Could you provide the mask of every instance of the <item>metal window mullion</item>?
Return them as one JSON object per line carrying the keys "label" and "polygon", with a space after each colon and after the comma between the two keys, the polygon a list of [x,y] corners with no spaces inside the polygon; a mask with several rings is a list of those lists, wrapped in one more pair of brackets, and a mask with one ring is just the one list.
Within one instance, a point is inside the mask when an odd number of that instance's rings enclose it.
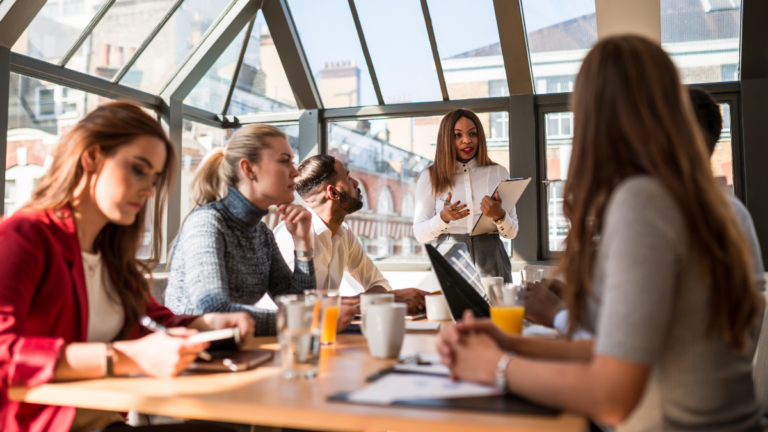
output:
{"label": "metal window mullion", "polygon": [[255,23],[256,17],[255,15],[248,25],[243,40],[242,45],[233,75],[231,84],[226,97],[222,112],[220,113],[226,117],[237,82],[247,48],[250,41],[250,37]]}
{"label": "metal window mullion", "polygon": [[364,35],[356,7],[353,0],[348,0],[351,12],[357,31],[366,62],[379,105],[385,105],[380,88],[367,44]]}
{"label": "metal window mullion", "polygon": [[176,0],[167,11],[161,20],[135,52],[129,60],[117,73],[113,80],[114,84],[119,82],[133,65],[141,54],[145,51],[148,46],[154,39],[177,10],[184,0]]}
{"label": "metal window mullion", "polygon": [[431,18],[427,2],[427,0],[421,0],[422,9],[432,51],[440,85],[443,101],[448,101],[449,97],[439,54]]}
{"label": "metal window mullion", "polygon": [[[7,132],[9,125],[10,89],[11,59],[11,52],[10,48],[0,46],[0,130],[7,130],[0,137],[0,158],[6,161],[7,153]],[[4,171],[3,180],[0,184],[0,195],[5,196],[5,173],[8,171]],[[0,215],[5,215],[5,205],[4,200],[0,203]]]}
{"label": "metal window mullion", "polygon": [[59,62],[59,66],[64,67],[79,49],[87,38],[107,13],[115,2],[117,0],[107,0],[82,32],[78,38]]}

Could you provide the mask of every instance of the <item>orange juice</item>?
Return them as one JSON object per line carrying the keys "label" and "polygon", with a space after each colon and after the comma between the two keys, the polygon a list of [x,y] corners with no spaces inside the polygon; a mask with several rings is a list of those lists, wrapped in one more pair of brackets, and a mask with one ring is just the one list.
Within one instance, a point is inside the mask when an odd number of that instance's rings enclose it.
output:
{"label": "orange juice", "polygon": [[491,306],[490,310],[492,322],[502,330],[507,333],[514,334],[522,334],[524,312],[525,308],[522,306]]}
{"label": "orange juice", "polygon": [[340,307],[338,306],[328,306],[324,308],[325,313],[323,319],[321,334],[321,344],[331,344],[336,341],[337,325]]}

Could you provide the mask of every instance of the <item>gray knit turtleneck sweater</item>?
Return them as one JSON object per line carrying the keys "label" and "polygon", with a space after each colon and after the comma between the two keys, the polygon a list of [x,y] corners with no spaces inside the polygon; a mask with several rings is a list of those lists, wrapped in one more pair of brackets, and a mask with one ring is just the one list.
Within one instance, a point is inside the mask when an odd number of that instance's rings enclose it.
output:
{"label": "gray knit turtleneck sweater", "polygon": [[165,298],[166,306],[176,314],[202,314],[212,312],[227,312],[246,311],[256,320],[255,335],[271,335],[276,333],[274,311],[259,309],[253,305],[266,293],[273,298],[285,294],[301,294],[303,290],[316,288],[313,261],[295,260],[297,264],[293,273],[282,257],[271,231],[261,219],[268,213],[252,205],[236,188],[229,187],[227,196],[222,200],[210,203],[195,210],[189,215],[183,225],[173,250],[168,286]]}

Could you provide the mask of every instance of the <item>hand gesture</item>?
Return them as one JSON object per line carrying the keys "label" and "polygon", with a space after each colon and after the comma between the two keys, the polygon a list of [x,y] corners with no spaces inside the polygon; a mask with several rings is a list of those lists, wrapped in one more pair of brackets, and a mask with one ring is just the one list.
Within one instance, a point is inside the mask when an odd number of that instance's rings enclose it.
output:
{"label": "hand gesture", "polygon": [[501,206],[502,201],[497,192],[492,197],[486,196],[482,199],[481,206],[481,210],[483,214],[495,220],[503,218],[506,214],[505,210]]}
{"label": "hand gesture", "polygon": [[113,346],[118,354],[118,364],[127,370],[137,370],[149,376],[159,378],[169,378],[177,375],[188,367],[196,358],[198,353],[208,348],[209,343],[197,343],[189,342],[187,338],[198,331],[193,329],[183,328],[171,328],[168,334],[157,332],[136,340],[115,342]]}
{"label": "hand gesture", "polygon": [[277,210],[280,215],[280,221],[284,222],[287,229],[294,239],[296,250],[307,250],[312,248],[311,223],[311,213],[302,206],[294,204],[284,204],[277,207]]}
{"label": "hand gesture", "polygon": [[[495,370],[502,353],[497,341],[488,333],[480,332],[468,332],[460,330],[457,326],[444,326],[437,344],[437,349],[441,356],[441,362],[450,368],[452,378],[489,384],[493,384],[495,380]],[[465,323],[473,327],[475,323],[470,311],[469,315],[465,313]]]}
{"label": "hand gesture", "polygon": [[[204,331],[215,330],[238,327],[242,346],[246,344],[253,338],[255,325],[253,318],[245,312],[234,312],[230,313],[208,313],[202,316],[192,325],[199,330]],[[203,322],[198,325],[194,325],[199,320]]]}
{"label": "hand gesture", "polygon": [[395,301],[398,302],[406,303],[408,310],[408,314],[415,315],[423,312],[425,308],[425,292],[417,288],[405,288],[392,291],[395,297]]}
{"label": "hand gesture", "polygon": [[[440,213],[442,220],[447,223],[454,220],[459,220],[464,218],[468,216],[470,212],[469,209],[466,209],[467,205],[461,205],[460,207],[461,202],[457,201],[456,203],[451,203],[452,204],[444,203],[443,209]],[[452,195],[449,191],[447,198],[447,201],[450,203]]]}

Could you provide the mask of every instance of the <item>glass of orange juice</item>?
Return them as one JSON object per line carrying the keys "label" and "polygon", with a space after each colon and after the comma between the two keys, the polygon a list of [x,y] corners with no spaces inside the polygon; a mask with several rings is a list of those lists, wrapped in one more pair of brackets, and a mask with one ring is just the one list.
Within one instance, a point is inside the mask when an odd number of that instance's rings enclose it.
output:
{"label": "glass of orange juice", "polygon": [[491,287],[490,305],[491,319],[494,324],[506,333],[521,335],[523,327],[523,320],[525,312],[525,292],[524,287],[516,284],[508,283],[500,286],[496,285]]}
{"label": "glass of orange juice", "polygon": [[320,318],[319,322],[320,328],[320,342],[324,345],[330,345],[335,344],[337,332],[337,324],[340,311],[340,304],[341,298],[339,290],[317,290],[316,293],[320,300]]}

